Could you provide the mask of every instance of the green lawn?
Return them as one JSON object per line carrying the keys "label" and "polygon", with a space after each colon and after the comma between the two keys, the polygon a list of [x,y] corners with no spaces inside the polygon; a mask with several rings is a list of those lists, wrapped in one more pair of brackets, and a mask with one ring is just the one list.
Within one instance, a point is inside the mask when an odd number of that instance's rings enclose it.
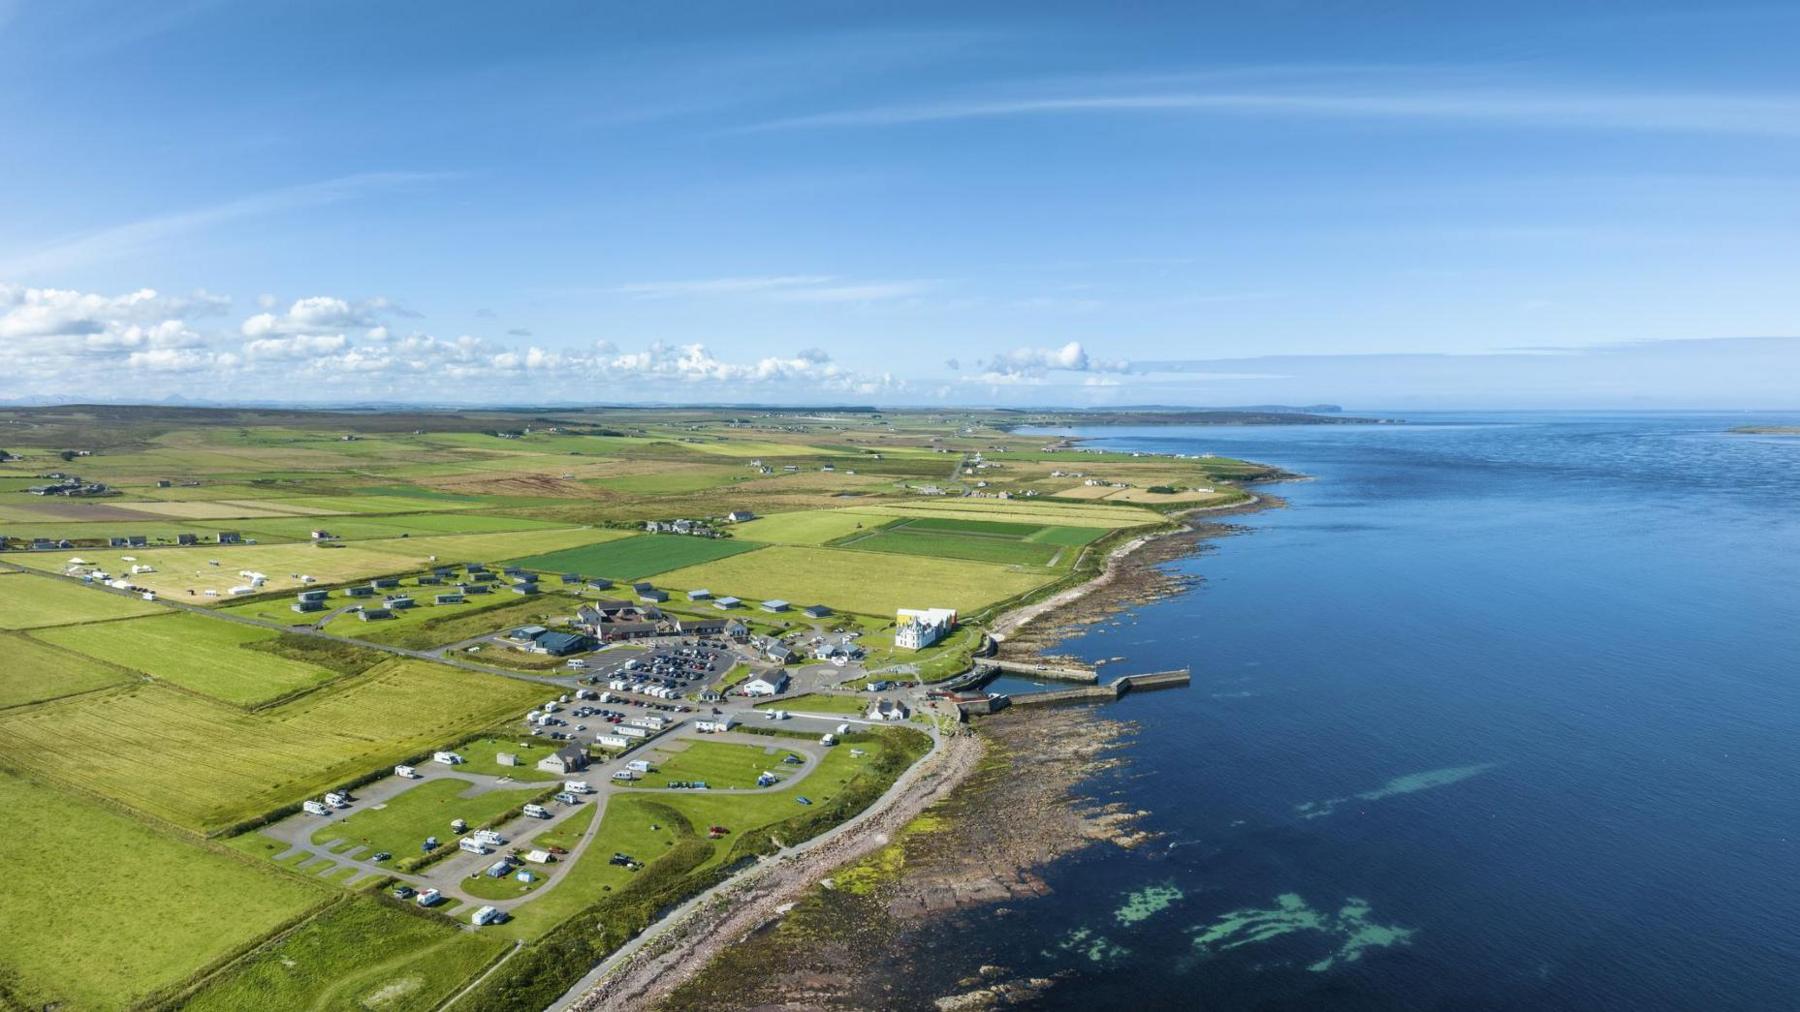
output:
{"label": "green lawn", "polygon": [[633,787],[665,787],[670,781],[705,782],[713,789],[755,788],[758,775],[767,770],[785,778],[802,768],[782,762],[785,756],[793,755],[805,760],[805,754],[772,747],[767,748],[740,744],[700,740],[689,742],[682,748],[654,748],[647,754],[633,757],[647,759],[653,764],[653,772],[632,783]]}
{"label": "green lawn", "polygon": [[893,518],[861,513],[850,510],[816,510],[775,514],[731,526],[731,530],[737,538],[773,544],[816,546],[861,532],[871,530],[890,522]]}
{"label": "green lawn", "polygon": [[277,639],[279,632],[187,612],[114,622],[40,630],[32,635],[47,642],[138,671],[234,705],[248,706],[337,678],[338,671],[251,647]]}
{"label": "green lawn", "polygon": [[773,700],[756,704],[757,709],[780,709],[798,712],[812,712],[842,714],[860,717],[865,714],[870,703],[870,698],[852,695],[837,695],[818,693],[809,693],[790,697],[779,697]]}
{"label": "green lawn", "polygon": [[337,905],[271,946],[255,953],[203,988],[184,1008],[198,1012],[238,1012],[245,1009],[310,1009],[334,1012],[425,1012],[434,1009],[497,956],[507,943],[491,934],[461,931],[453,922],[394,909],[374,897],[361,897]]}
{"label": "green lawn", "polygon": [[542,788],[498,789],[467,796],[477,785],[458,779],[436,779],[422,783],[390,800],[381,808],[354,805],[350,815],[325,822],[310,837],[316,844],[343,843],[330,849],[337,853],[360,845],[370,852],[388,851],[398,859],[421,854],[420,846],[426,837],[435,836],[448,845],[455,839],[449,828],[453,819],[463,819],[471,826],[480,826],[509,809],[530,801]]}
{"label": "green lawn", "polygon": [[[579,604],[573,597],[552,593],[520,597],[503,589],[497,594],[469,596],[463,605],[435,605],[427,603],[399,612],[393,620],[365,622],[348,613],[333,620],[326,628],[332,633],[410,649],[425,650],[530,624],[541,624],[555,618],[572,616]],[[493,655],[506,649],[488,645],[477,659],[485,662],[493,660]]]}
{"label": "green lawn", "polygon": [[0,973],[21,1008],[122,1009],[154,990],[171,985],[326,900],[328,894],[319,887],[162,834],[100,805],[0,772],[0,805],[19,844],[0,849],[0,874],[6,882],[5,916],[0,918]]}
{"label": "green lawn", "polygon": [[753,551],[761,545],[736,539],[715,539],[689,536],[645,534],[617,541],[516,559],[515,563],[525,568],[552,573],[574,572],[590,577],[598,576],[619,580],[635,580],[680,568]]}
{"label": "green lawn", "polygon": [[[547,782],[559,779],[556,775],[539,771],[534,767],[538,761],[550,755],[565,743],[546,739],[531,739],[522,729],[518,738],[494,737],[480,739],[458,746],[456,750],[467,762],[459,768],[463,771],[498,776],[508,776],[524,782]],[[511,767],[501,766],[495,758],[499,752],[508,752],[516,756],[520,765]],[[545,685],[543,699],[553,698],[555,693]]]}
{"label": "green lawn", "polygon": [[856,550],[1014,565],[1048,566],[1061,550],[1058,546],[1030,542],[1018,536],[972,535],[916,529],[909,526],[895,526],[838,540],[831,546]]}
{"label": "green lawn", "polygon": [[145,685],[0,713],[0,762],[98,793],[198,831],[223,829],[282,805],[291,805],[362,774],[413,757],[474,730],[524,712],[543,697],[544,687],[413,660],[392,660],[319,691],[253,713],[160,685]]}
{"label": "green lawn", "polygon": [[131,672],[84,655],[60,649],[19,634],[0,634],[0,656],[5,660],[0,665],[0,709],[76,694],[111,685],[123,684],[138,677]]}
{"label": "green lawn", "polygon": [[1056,578],[1051,572],[1018,570],[988,563],[821,548],[774,546],[753,554],[736,556],[664,574],[659,581],[671,587],[710,589],[715,595],[732,595],[754,600],[785,599],[797,605],[821,603],[843,611],[872,615],[892,615],[898,607],[949,607],[967,613],[1035,588]]}
{"label": "green lawn", "polygon": [[[0,573],[0,629],[16,630],[112,619],[164,612],[166,608],[138,598],[62,580],[22,573]],[[40,556],[34,560],[48,568],[60,568],[68,556],[59,555],[53,566]]]}

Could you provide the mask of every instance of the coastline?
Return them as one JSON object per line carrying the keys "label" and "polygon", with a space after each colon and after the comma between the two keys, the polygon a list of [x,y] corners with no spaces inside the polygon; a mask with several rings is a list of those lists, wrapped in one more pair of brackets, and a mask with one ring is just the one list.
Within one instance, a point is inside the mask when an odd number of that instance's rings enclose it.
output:
{"label": "coastline", "polygon": [[[594,1012],[652,1007],[701,975],[720,955],[779,921],[811,890],[832,875],[895,844],[906,827],[930,809],[959,795],[993,749],[986,735],[966,726],[934,737],[934,748],[863,813],[821,836],[757,864],[680,905],[596,966],[563,996],[548,1012]],[[987,627],[995,643],[1043,660],[1045,648],[1101,617],[1181,590],[1186,581],[1152,578],[1162,563],[1194,554],[1203,541],[1231,532],[1229,525],[1199,521],[1250,513],[1286,505],[1276,496],[1252,493],[1249,501],[1171,512],[1175,525],[1130,539],[1109,551],[1099,574],[1079,584],[1001,614]],[[1093,823],[1080,829],[1080,835],[1130,848],[1148,837],[1132,831],[1131,821],[1140,815],[1102,806],[1081,813]],[[1111,737],[1079,758],[1090,760],[1130,731],[1119,724]],[[1278,472],[1244,485],[1305,480],[1305,476]],[[1070,768],[1070,785],[1085,769]],[[1044,853],[1036,861],[1041,864],[1056,854]]]}

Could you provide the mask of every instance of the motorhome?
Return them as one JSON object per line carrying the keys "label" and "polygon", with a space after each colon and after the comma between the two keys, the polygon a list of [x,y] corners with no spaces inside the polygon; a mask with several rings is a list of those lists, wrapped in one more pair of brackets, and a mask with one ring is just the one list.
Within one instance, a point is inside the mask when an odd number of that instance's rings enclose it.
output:
{"label": "motorhome", "polygon": [[412,766],[403,764],[394,766],[394,774],[399,777],[407,779],[416,779],[420,778],[420,774]]}
{"label": "motorhome", "polygon": [[577,794],[585,794],[594,792],[592,788],[587,781],[571,780],[566,780],[563,785],[565,791]]}
{"label": "motorhome", "polygon": [[471,923],[476,926],[484,926],[501,921],[505,915],[496,907],[490,905],[481,907],[471,915]]}
{"label": "motorhome", "polygon": [[523,807],[522,811],[525,816],[534,818],[545,819],[550,818],[550,812],[541,806],[536,804],[528,804]]}
{"label": "motorhome", "polygon": [[314,800],[308,800],[303,803],[303,810],[308,814],[320,816],[328,815],[330,810],[324,803]]}
{"label": "motorhome", "polygon": [[465,759],[457,753],[450,751],[440,751],[433,754],[433,761],[441,764],[450,765],[456,765],[465,763]]}

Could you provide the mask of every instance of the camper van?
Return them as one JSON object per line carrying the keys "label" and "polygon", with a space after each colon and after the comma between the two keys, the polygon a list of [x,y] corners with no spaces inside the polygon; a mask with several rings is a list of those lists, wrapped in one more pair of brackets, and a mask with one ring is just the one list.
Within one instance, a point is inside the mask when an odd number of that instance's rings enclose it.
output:
{"label": "camper van", "polygon": [[491,829],[482,829],[474,832],[471,837],[484,844],[495,847],[503,845],[508,841],[503,835]]}
{"label": "camper van", "polygon": [[457,753],[450,751],[440,751],[433,754],[433,761],[441,764],[450,765],[457,765],[465,762],[464,758]]}
{"label": "camper van", "polygon": [[841,735],[847,734],[850,730],[850,725],[847,723],[840,723],[837,727],[835,731],[836,734]]}
{"label": "camper van", "polygon": [[342,792],[331,792],[324,795],[324,802],[328,805],[334,808],[342,808],[347,807],[349,803],[349,799],[348,795]]}
{"label": "camper van", "polygon": [[573,793],[566,791],[556,793],[554,797],[555,800],[564,804],[575,805],[580,803],[580,797]]}
{"label": "camper van", "polygon": [[525,816],[533,818],[544,819],[550,818],[550,812],[541,806],[536,804],[528,804],[523,807],[522,811]]}
{"label": "camper van", "polygon": [[819,744],[826,747],[834,746],[837,742],[835,734],[827,733],[821,737]]}
{"label": "camper van", "polygon": [[439,890],[434,888],[430,888],[418,893],[416,900],[417,904],[422,907],[431,907],[436,905],[442,901],[442,896]]}
{"label": "camper van", "polygon": [[489,852],[489,848],[480,841],[472,837],[465,837],[459,841],[459,849],[471,853],[484,855]]}
{"label": "camper van", "polygon": [[585,794],[594,792],[591,787],[586,781],[572,780],[564,781],[563,787],[566,792],[577,794]]}
{"label": "camper van", "polygon": [[625,768],[630,771],[640,773],[647,773],[651,772],[651,765],[648,760],[638,759],[627,762]]}
{"label": "camper van", "polygon": [[320,816],[329,815],[329,810],[325,804],[319,801],[313,800],[308,800],[303,803],[303,810],[308,814]]}
{"label": "camper van", "polygon": [[499,922],[504,916],[502,912],[492,905],[481,907],[471,915],[471,923],[476,926],[483,926]]}
{"label": "camper van", "polygon": [[394,766],[394,774],[399,777],[407,779],[417,779],[421,777],[412,766],[403,764]]}
{"label": "camper van", "polygon": [[638,780],[638,774],[629,770],[619,770],[611,774],[611,780],[619,782],[631,782]]}

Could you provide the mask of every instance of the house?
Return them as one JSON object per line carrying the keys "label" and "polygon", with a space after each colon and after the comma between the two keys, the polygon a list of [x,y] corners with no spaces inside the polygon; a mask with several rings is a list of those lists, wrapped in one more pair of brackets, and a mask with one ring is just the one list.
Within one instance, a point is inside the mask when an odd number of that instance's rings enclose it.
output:
{"label": "house", "polygon": [[780,664],[787,664],[793,658],[793,650],[787,646],[778,642],[772,642],[764,648],[764,655],[770,660]]}
{"label": "house", "polygon": [[761,607],[765,612],[778,613],[787,611],[790,607],[789,602],[779,599],[771,599],[763,602]]}
{"label": "house", "polygon": [[127,547],[127,538],[120,536],[112,536],[108,538],[108,546],[114,548],[120,548]]}
{"label": "house", "polygon": [[687,594],[689,601],[699,601],[708,600],[713,597],[709,589],[695,589],[689,591]]}
{"label": "house", "polygon": [[522,581],[513,585],[510,589],[512,593],[527,596],[539,593],[539,587],[536,582]]}
{"label": "house", "polygon": [[177,544],[181,546],[193,546],[199,543],[198,535],[191,533],[179,533],[177,536]]}
{"label": "house", "polygon": [[802,609],[802,613],[808,618],[819,619],[830,617],[833,613],[829,607],[822,605],[816,604]]}
{"label": "house", "polygon": [[729,522],[736,523],[746,522],[755,519],[755,514],[747,510],[735,510],[728,513],[726,518]]}
{"label": "house", "polygon": [[538,770],[563,775],[588,769],[589,762],[585,749],[578,745],[570,744],[536,763]]}
{"label": "house", "polygon": [[222,545],[238,545],[243,543],[243,539],[241,533],[237,532],[225,532],[221,531],[218,536],[218,543]]}
{"label": "house", "polygon": [[536,638],[534,652],[555,656],[565,656],[591,648],[591,642],[587,636],[578,633],[556,632],[548,632]]}
{"label": "house", "polygon": [[605,642],[652,637],[658,634],[659,630],[657,623],[650,621],[618,621],[605,624],[601,629],[600,638]]}
{"label": "house", "polygon": [[659,603],[666,602],[669,598],[669,594],[665,591],[655,589],[643,590],[638,592],[638,600],[649,603]]}
{"label": "house", "polygon": [[563,584],[567,585],[584,583],[582,575],[572,573],[563,573],[560,577]]}
{"label": "house", "polygon": [[740,599],[734,596],[725,596],[716,599],[714,602],[714,607],[720,610],[730,610],[741,606],[742,603]]}
{"label": "house", "polygon": [[156,487],[161,488],[169,488],[173,486],[172,480],[166,479],[159,479],[156,483]]}
{"label": "house", "polygon": [[748,639],[750,632],[748,625],[739,619],[732,619],[727,621],[724,630],[724,636],[740,643]]}
{"label": "house", "polygon": [[897,623],[894,635],[895,646],[900,649],[919,650],[938,642],[957,625],[957,612],[951,609],[934,608],[930,609],[898,609],[897,614]]}
{"label": "house", "polygon": [[909,710],[904,701],[885,699],[877,699],[867,711],[866,719],[876,721],[898,721],[907,719],[909,715]]}
{"label": "house", "polygon": [[531,625],[516,628],[507,633],[507,639],[521,645],[533,643],[541,636],[549,632],[547,627],[539,625]]}
{"label": "house", "polygon": [[647,581],[640,581],[632,583],[632,589],[639,594],[655,589],[654,584]]}
{"label": "house", "polygon": [[418,577],[417,582],[420,586],[434,586],[443,584],[443,577],[435,574],[429,574]]}
{"label": "house", "polygon": [[780,670],[759,675],[742,683],[741,690],[745,696],[753,697],[778,695],[786,690],[789,680],[786,672]]}
{"label": "house", "polygon": [[486,570],[471,570],[469,575],[472,580],[482,584],[499,582],[501,576]]}
{"label": "house", "polygon": [[332,533],[325,529],[311,529],[310,534],[311,540],[318,541],[330,540],[335,537]]}
{"label": "house", "polygon": [[364,585],[357,585],[344,588],[344,594],[349,597],[354,597],[358,598],[367,597],[372,597],[374,592],[374,588]]}
{"label": "house", "polygon": [[613,581],[603,578],[594,578],[587,581],[587,588],[593,590],[602,591],[612,589],[613,585]]}
{"label": "house", "polygon": [[678,621],[678,631],[684,634],[702,637],[708,637],[719,636],[723,634],[728,623],[723,619],[691,619],[683,618]]}
{"label": "house", "polygon": [[388,589],[397,588],[400,584],[399,578],[377,578],[369,582],[370,586],[375,589]]}
{"label": "house", "polygon": [[129,547],[139,548],[140,547],[147,547],[148,542],[146,536],[142,535],[129,535],[126,540]]}
{"label": "house", "polygon": [[325,602],[315,598],[303,598],[291,605],[291,610],[297,613],[307,613],[325,610]]}
{"label": "house", "polygon": [[364,622],[389,619],[394,617],[390,609],[383,607],[364,607],[358,613],[359,619]]}
{"label": "house", "polygon": [[463,603],[465,599],[463,594],[458,592],[450,592],[448,593],[439,593],[434,595],[434,605],[451,605]]}
{"label": "house", "polygon": [[398,610],[412,608],[415,604],[414,600],[411,596],[405,595],[396,595],[387,597],[384,602],[389,608]]}
{"label": "house", "polygon": [[472,584],[458,584],[458,590],[465,594],[487,594],[491,593],[493,588],[487,584],[483,583],[474,583]]}
{"label": "house", "polygon": [[297,593],[297,600],[302,601],[322,601],[328,597],[329,591],[322,589],[306,590]]}

